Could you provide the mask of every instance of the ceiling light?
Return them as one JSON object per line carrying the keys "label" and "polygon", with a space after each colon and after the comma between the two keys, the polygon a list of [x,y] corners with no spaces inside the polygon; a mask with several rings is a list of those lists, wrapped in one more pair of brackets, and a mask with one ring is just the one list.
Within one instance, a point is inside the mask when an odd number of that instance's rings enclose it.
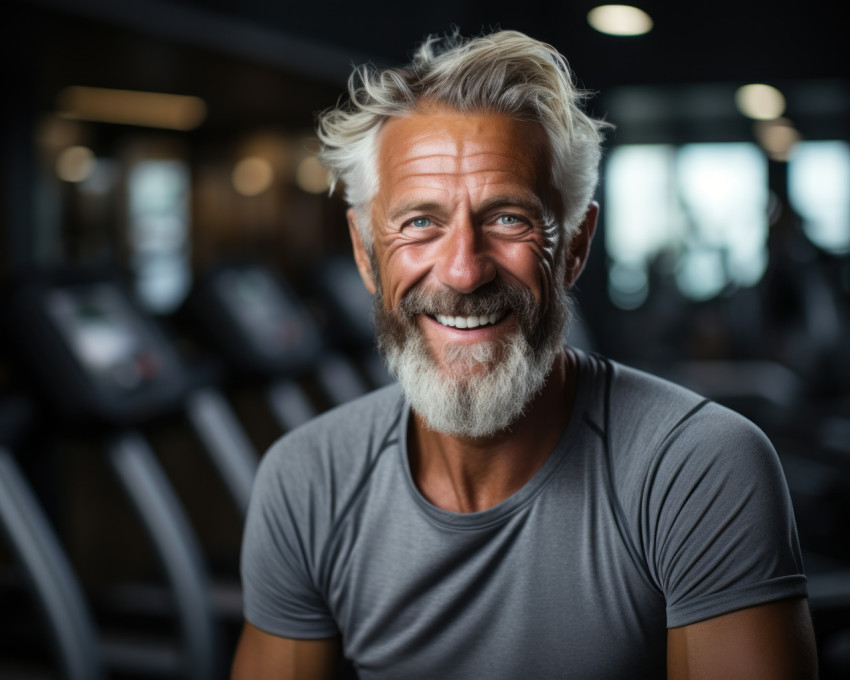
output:
{"label": "ceiling light", "polygon": [[58,177],[64,181],[74,183],[82,182],[91,176],[95,168],[96,162],[95,156],[89,148],[82,146],[73,146],[63,150],[58,156],[56,161],[55,168]]}
{"label": "ceiling light", "polygon": [[317,157],[312,155],[303,159],[299,164],[296,170],[296,183],[302,190],[308,193],[317,194],[322,193],[328,189],[330,184],[328,172],[322,165]]}
{"label": "ceiling light", "polygon": [[782,118],[766,121],[760,121],[755,124],[755,135],[760,145],[771,160],[785,162],[789,160],[793,148],[800,140],[800,134],[790,121]]}
{"label": "ceiling light", "polygon": [[785,112],[786,104],[784,96],[777,88],[764,84],[749,84],[741,87],[736,91],[735,98],[736,105],[743,115],[756,120],[770,120],[778,118]]}
{"label": "ceiling light", "polygon": [[232,175],[233,186],[239,194],[246,196],[256,196],[267,190],[271,185],[274,178],[274,170],[270,162],[263,158],[255,156],[246,158],[238,162],[234,168]]}
{"label": "ceiling light", "polygon": [[602,5],[590,10],[587,16],[588,23],[595,29],[606,34],[618,36],[634,36],[648,33],[653,27],[653,22],[650,16],[644,11],[636,7],[627,5]]}
{"label": "ceiling light", "polygon": [[61,91],[57,98],[58,115],[63,118],[187,131],[196,128],[205,120],[207,110],[205,102],[199,97],[149,92],[76,86],[71,86]]}

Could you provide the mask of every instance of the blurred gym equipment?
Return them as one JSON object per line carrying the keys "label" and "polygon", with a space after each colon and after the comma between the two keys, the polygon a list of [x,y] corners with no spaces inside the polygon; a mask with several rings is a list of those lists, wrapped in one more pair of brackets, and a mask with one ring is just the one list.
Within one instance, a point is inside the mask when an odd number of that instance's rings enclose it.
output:
{"label": "blurred gym equipment", "polygon": [[[58,431],[82,433],[102,445],[112,475],[142,524],[167,584],[167,598],[172,604],[181,643],[173,671],[182,677],[203,680],[220,675],[218,636],[205,561],[200,546],[179,499],[140,428],[156,418],[180,408],[193,386],[191,379],[165,336],[136,306],[117,279],[87,270],[72,269],[39,273],[19,278],[9,291],[5,318],[16,357],[38,387]],[[139,671],[165,657],[134,653],[131,646],[118,644],[107,651],[107,662],[116,665],[139,664]],[[149,600],[150,590],[141,589],[137,601]]]}

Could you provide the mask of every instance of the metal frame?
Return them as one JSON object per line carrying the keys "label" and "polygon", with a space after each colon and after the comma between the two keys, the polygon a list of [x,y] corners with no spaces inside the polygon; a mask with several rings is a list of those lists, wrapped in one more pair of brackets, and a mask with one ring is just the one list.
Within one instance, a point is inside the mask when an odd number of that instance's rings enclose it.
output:
{"label": "metal frame", "polygon": [[82,589],[69,561],[40,505],[10,452],[0,447],[0,523],[16,558],[23,567],[33,593],[45,617],[57,654],[63,677],[69,680],[97,680],[104,677],[100,655],[98,634],[89,608],[84,598]]}

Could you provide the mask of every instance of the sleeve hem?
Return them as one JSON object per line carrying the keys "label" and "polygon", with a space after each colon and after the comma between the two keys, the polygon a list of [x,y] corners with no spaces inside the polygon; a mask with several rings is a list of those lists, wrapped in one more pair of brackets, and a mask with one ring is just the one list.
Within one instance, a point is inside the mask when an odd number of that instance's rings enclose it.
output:
{"label": "sleeve hem", "polygon": [[745,587],[704,596],[695,600],[667,607],[667,628],[680,627],[725,614],[741,609],[783,599],[807,596],[807,580],[804,575],[799,574],[775,578]]}
{"label": "sleeve hem", "polygon": [[319,621],[315,622],[297,621],[283,621],[278,618],[270,617],[255,613],[245,613],[245,619],[254,626],[267,633],[281,637],[299,640],[309,640],[330,638],[338,635],[339,631],[335,625]]}

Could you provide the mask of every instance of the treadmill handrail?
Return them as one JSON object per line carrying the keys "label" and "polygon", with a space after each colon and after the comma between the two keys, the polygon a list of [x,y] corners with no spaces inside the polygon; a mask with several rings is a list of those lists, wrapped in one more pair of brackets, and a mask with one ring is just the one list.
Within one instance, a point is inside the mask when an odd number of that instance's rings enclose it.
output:
{"label": "treadmill handrail", "polygon": [[58,655],[63,677],[69,680],[96,680],[104,677],[100,655],[98,633],[81,587],[68,559],[39,503],[10,452],[0,447],[0,523],[19,562],[23,565],[27,577],[46,619]]}
{"label": "treadmill handrail", "polygon": [[279,424],[284,431],[288,432],[305,423],[317,415],[316,409],[298,384],[289,378],[273,381],[267,388],[267,398],[273,414]]}
{"label": "treadmill handrail", "polygon": [[216,676],[218,653],[209,582],[202,553],[194,532],[174,490],[146,440],[138,432],[126,432],[113,437],[108,446],[110,463],[150,536],[176,601],[181,630],[187,652],[185,669],[187,678],[194,680],[208,680]]}
{"label": "treadmill handrail", "polygon": [[220,392],[211,388],[203,388],[195,391],[188,397],[187,414],[196,432],[210,454],[222,480],[227,487],[242,517],[247,513],[251,492],[259,461],[259,457],[249,439],[226,400]]}

